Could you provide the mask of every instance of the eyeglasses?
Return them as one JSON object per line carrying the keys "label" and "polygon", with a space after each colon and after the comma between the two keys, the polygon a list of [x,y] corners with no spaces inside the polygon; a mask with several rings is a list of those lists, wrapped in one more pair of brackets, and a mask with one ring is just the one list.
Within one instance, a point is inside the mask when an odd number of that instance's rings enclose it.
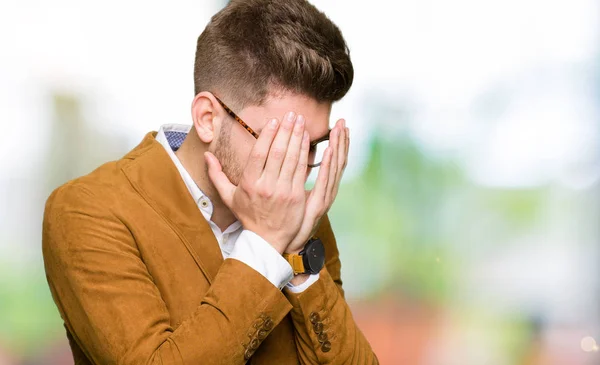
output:
{"label": "eyeglasses", "polygon": [[[309,160],[308,167],[312,168],[319,167],[322,163],[325,150],[328,146],[328,143],[324,143],[329,141],[329,132],[328,134],[310,143],[309,156]],[[249,132],[253,136],[258,139],[259,135],[246,123],[235,113],[222,101],[216,96],[215,97],[216,99],[228,114],[233,118]]]}

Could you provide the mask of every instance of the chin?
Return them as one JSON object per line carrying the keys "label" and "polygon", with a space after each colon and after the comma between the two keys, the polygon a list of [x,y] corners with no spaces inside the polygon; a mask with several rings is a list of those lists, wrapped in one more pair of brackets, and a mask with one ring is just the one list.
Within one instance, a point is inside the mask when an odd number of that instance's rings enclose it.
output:
{"label": "chin", "polygon": [[240,169],[239,165],[235,164],[225,164],[227,165],[223,165],[223,171],[226,176],[233,185],[238,186],[242,176],[243,171]]}

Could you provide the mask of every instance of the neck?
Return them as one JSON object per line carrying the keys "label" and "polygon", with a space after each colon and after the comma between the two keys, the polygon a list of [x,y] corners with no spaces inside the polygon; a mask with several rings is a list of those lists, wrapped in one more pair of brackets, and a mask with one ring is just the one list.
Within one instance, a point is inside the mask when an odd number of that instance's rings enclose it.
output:
{"label": "neck", "polygon": [[203,155],[207,149],[205,144],[201,142],[192,129],[180,147],[175,153],[183,166],[203,193],[210,199],[213,205],[213,211],[211,220],[223,231],[236,221],[236,217],[231,211],[223,202],[207,173],[207,167]]}

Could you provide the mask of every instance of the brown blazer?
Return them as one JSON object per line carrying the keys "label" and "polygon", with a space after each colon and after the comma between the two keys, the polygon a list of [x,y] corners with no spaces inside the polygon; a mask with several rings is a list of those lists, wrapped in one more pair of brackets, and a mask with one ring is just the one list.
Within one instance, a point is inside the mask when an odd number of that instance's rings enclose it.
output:
{"label": "brown blazer", "polygon": [[48,199],[44,216],[42,245],[47,279],[55,302],[63,320],[76,364],[303,364],[369,364],[378,362],[368,343],[356,325],[344,299],[340,276],[340,262],[334,236],[326,217],[318,232],[326,247],[326,265],[320,273],[320,279],[300,294],[279,290],[260,274],[238,260],[223,258],[213,233],[187,189],[176,168],[152,132],[123,159],[105,164],[90,174],[69,182],[55,190]]}

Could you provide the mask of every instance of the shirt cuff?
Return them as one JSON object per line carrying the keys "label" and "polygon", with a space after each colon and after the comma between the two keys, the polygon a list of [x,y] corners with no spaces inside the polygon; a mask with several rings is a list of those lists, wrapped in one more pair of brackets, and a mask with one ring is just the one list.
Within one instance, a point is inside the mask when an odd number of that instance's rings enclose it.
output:
{"label": "shirt cuff", "polygon": [[319,279],[319,273],[315,274],[311,274],[307,280],[303,283],[299,285],[296,286],[288,282],[286,286],[291,293],[300,293],[307,289],[309,287]]}
{"label": "shirt cuff", "polygon": [[293,271],[289,263],[266,241],[261,237],[253,232],[248,230],[243,230],[236,241],[234,248],[229,258],[236,259],[246,264],[261,274],[275,286],[281,290],[293,277]]}

